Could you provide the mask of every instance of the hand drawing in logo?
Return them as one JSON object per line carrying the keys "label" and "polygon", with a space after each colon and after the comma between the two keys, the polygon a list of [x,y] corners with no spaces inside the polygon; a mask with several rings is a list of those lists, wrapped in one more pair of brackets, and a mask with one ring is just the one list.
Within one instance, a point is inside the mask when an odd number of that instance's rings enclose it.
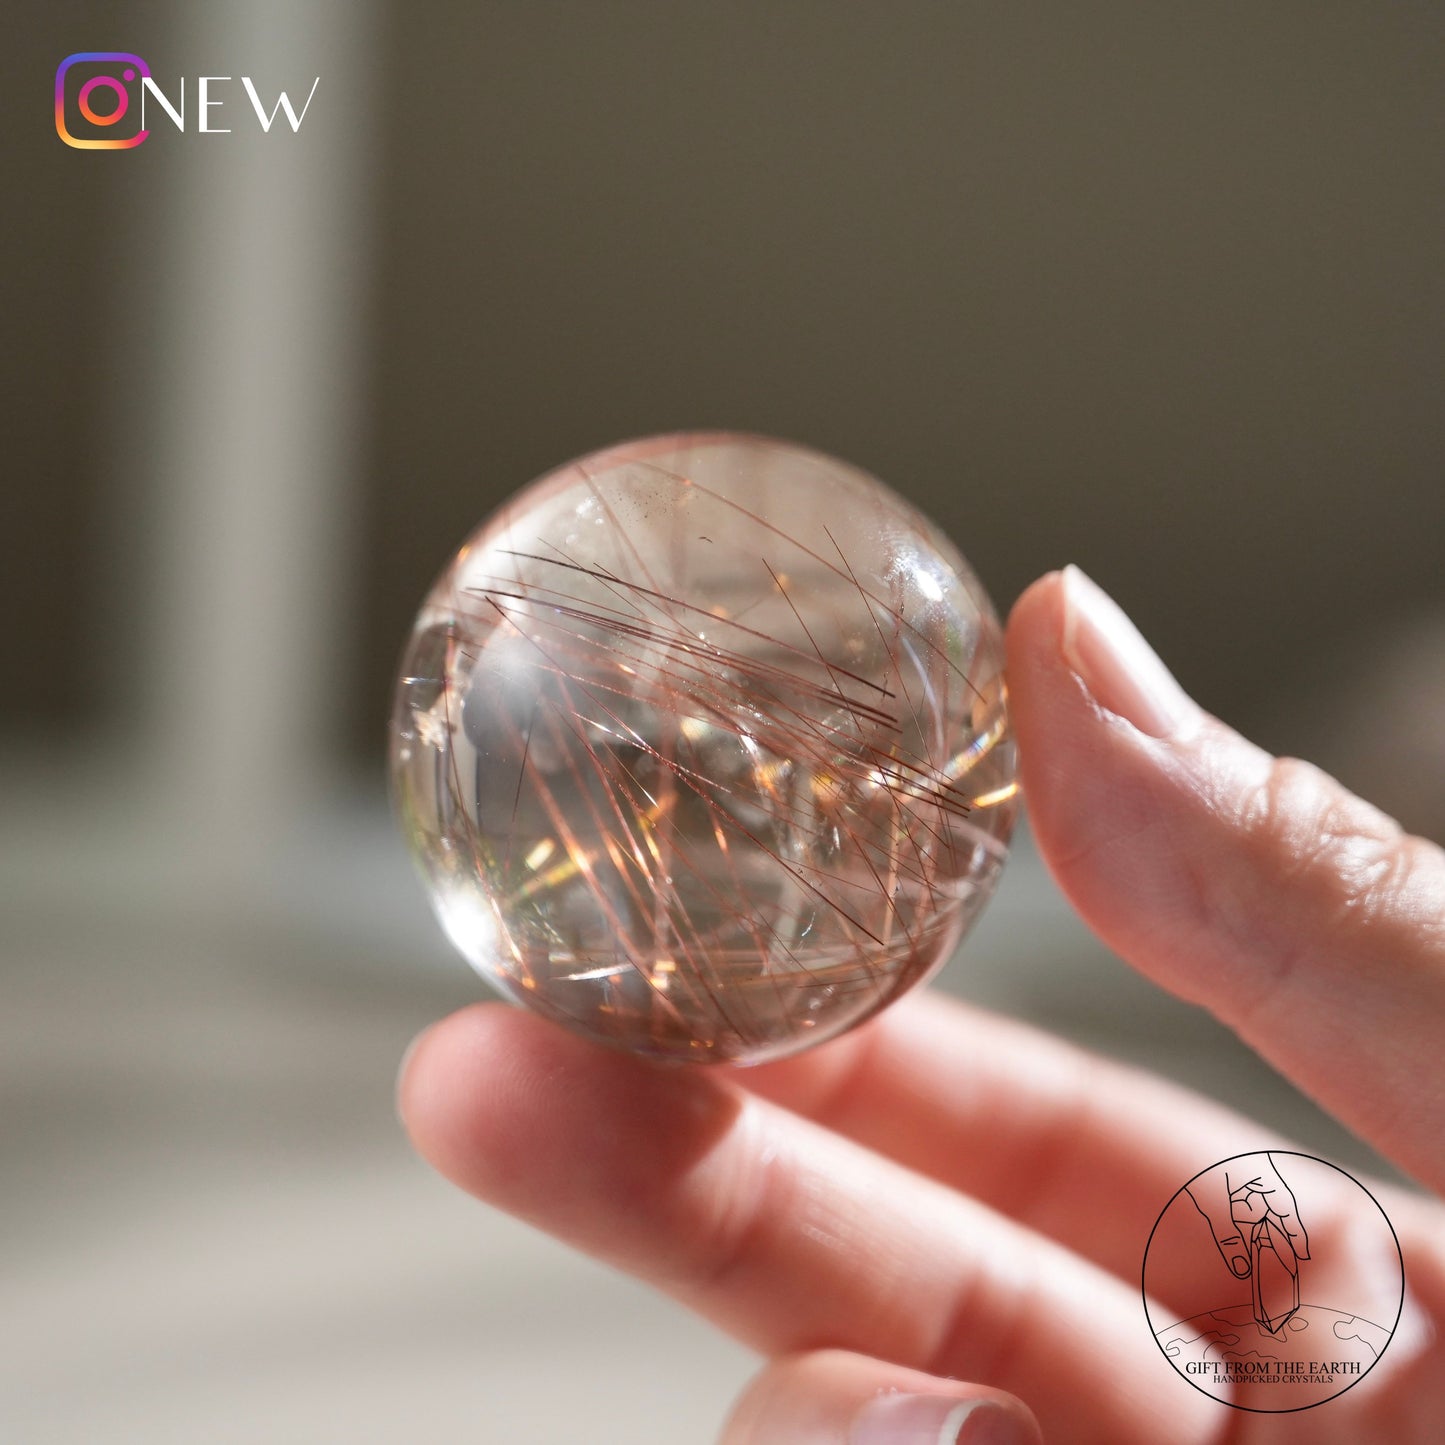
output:
{"label": "hand drawing in logo", "polygon": [[1235,1277],[1251,1279],[1253,1316],[1261,1328],[1281,1338],[1287,1322],[1300,1307],[1300,1262],[1309,1259],[1308,1237],[1300,1220],[1294,1196],[1281,1177],[1270,1154],[1263,1153],[1226,1161],[1198,1176],[1186,1188],[1197,1209],[1208,1222],[1223,1260]]}
{"label": "hand drawing in logo", "polygon": [[1403,1268],[1394,1231],[1374,1197],[1346,1172],[1321,1160],[1289,1150],[1236,1155],[1200,1172],[1177,1192],[1158,1219],[1146,1250],[1143,1281],[1146,1313],[1160,1348],[1175,1370],[1203,1393],[1240,1409],[1271,1412],[1295,1410],[1321,1403],[1358,1383],[1376,1363],[1394,1333],[1403,1303]]}

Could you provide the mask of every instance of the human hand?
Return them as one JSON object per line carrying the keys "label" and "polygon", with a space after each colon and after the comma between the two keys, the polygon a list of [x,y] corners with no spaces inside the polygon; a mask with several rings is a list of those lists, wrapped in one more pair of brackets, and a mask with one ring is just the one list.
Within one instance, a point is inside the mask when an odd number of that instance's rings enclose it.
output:
{"label": "human hand", "polygon": [[1192,1179],[1187,1187],[1193,1203],[1209,1224],[1224,1263],[1237,1278],[1247,1278],[1251,1271],[1249,1238],[1260,1225],[1274,1231],[1281,1246],[1280,1257],[1297,1274],[1297,1261],[1309,1259],[1308,1236],[1300,1219],[1293,1193],[1281,1178],[1269,1153],[1227,1160]]}
{"label": "human hand", "polygon": [[[418,1150],[463,1188],[664,1289],[772,1358],[726,1425],[725,1445],[901,1445],[908,1441],[1037,1441],[1036,1417],[1051,1441],[1086,1445],[1437,1442],[1445,1436],[1445,1209],[1405,1192],[1376,1188],[1401,1240],[1411,1289],[1395,1341],[1361,1386],[1302,1416],[1233,1412],[1188,1386],[1161,1356],[1142,1317],[1137,1285],[1142,1248],[1161,1204],[1208,1159],[1284,1146],[1265,1130],[1173,1085],[1090,1056],[1044,1034],[922,991],[851,1034],[790,1060],[749,1070],[667,1070],[589,1045],[526,1013],[493,1003],[467,1009],[431,1029],[412,1050],[400,1084],[401,1110]],[[1099,937],[1154,982],[1212,1011],[1335,1114],[1431,1189],[1445,1187],[1445,858],[1305,764],[1268,757],[1191,703],[1114,605],[1076,572],[1043,577],[1016,604],[1007,630],[1011,703],[1035,835],[1055,878]],[[1312,1206],[1307,1249],[1338,1259],[1352,1249],[1348,1220]]]}
{"label": "human hand", "polygon": [[[1300,1262],[1309,1258],[1308,1241],[1292,1191],[1281,1178],[1268,1152],[1227,1160],[1197,1176],[1185,1187],[1196,1208],[1208,1223],[1224,1264],[1240,1280],[1255,1274],[1252,1302],[1255,1323],[1270,1334],[1282,1336],[1285,1324],[1301,1305],[1297,1282]],[[1276,1270],[1260,1269],[1258,1262],[1276,1259],[1291,1279],[1282,1290]]]}

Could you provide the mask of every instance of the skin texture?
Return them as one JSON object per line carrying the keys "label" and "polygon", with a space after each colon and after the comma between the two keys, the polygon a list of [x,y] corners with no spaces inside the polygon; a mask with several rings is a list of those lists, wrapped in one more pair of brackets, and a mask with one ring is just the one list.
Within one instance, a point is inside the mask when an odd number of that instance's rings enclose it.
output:
{"label": "skin texture", "polygon": [[[1213,1103],[1027,1028],[923,991],[850,1035],[787,1061],[750,1070],[666,1070],[588,1045],[527,1014],[494,1003],[467,1008],[424,1033],[404,1065],[399,1105],[417,1150],[458,1186],[657,1286],[770,1358],[724,1429],[725,1445],[876,1445],[892,1428],[872,1406],[883,1392],[995,1402],[963,1422],[961,1440],[1079,1442],[1266,1445],[1270,1441],[1432,1443],[1445,1437],[1445,1210],[1428,1197],[1375,1187],[1399,1234],[1409,1282],[1404,1318],[1387,1355],[1359,1387],[1303,1415],[1257,1415],[1223,1408],[1175,1375],[1143,1325],[1138,1294],[1139,1257],[1160,1204],[1199,1169],[1201,1137],[1215,1159],[1289,1144]],[[1107,944],[1158,986],[1210,1009],[1267,1059],[1430,1190],[1445,1188],[1445,857],[1304,763],[1271,758],[1189,701],[1117,607],[1074,568],[1039,579],[1016,604],[1008,625],[1008,677],[1026,795],[1039,848],[1076,910]],[[1341,1223],[1309,1218],[1310,1250],[1328,1250]]]}

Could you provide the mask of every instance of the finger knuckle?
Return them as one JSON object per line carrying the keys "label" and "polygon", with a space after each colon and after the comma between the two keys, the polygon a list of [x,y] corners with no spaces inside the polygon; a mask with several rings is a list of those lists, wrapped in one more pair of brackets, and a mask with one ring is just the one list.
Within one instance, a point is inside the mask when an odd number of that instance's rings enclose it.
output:
{"label": "finger knuckle", "polygon": [[769,1242],[779,1220],[791,1217],[790,1171],[780,1165],[776,1150],[759,1138],[754,1128],[748,1147],[739,1150],[738,1157],[750,1161],[748,1167],[732,1173],[723,1187],[707,1192],[676,1279],[670,1283],[688,1293],[712,1297],[727,1294],[771,1252]]}
{"label": "finger knuckle", "polygon": [[1245,798],[1245,829],[1262,877],[1276,893],[1283,888],[1301,909],[1347,938],[1376,937],[1398,923],[1419,924],[1416,895],[1423,881],[1438,895],[1439,879],[1423,880],[1422,873],[1441,870],[1438,848],[1406,834],[1393,819],[1348,792],[1314,765],[1293,757],[1274,758],[1260,784]]}

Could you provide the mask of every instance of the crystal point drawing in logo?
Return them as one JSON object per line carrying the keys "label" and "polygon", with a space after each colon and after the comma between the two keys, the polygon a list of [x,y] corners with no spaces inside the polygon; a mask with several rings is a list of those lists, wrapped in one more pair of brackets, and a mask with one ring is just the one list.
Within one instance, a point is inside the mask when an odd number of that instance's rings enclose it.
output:
{"label": "crystal point drawing in logo", "polygon": [[55,87],[55,126],[62,142],[74,148],[103,150],[133,148],[144,142],[150,133],[142,127],[141,83],[151,72],[146,62],[135,54],[124,52],[79,52],[66,57],[57,69]]}

